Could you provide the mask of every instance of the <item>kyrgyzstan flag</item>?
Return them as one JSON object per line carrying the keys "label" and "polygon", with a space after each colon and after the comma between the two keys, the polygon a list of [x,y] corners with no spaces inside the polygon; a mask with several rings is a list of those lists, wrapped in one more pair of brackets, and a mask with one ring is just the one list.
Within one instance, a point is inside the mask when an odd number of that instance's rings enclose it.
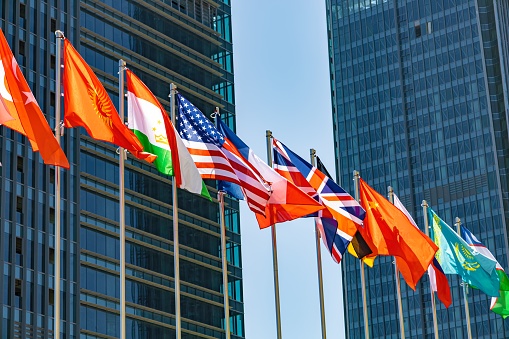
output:
{"label": "kyrgyzstan flag", "polygon": [[0,123],[26,136],[29,140],[32,146],[33,151],[39,151],[45,164],[58,166],[69,169],[69,163],[63,151],[58,143],[21,71],[10,49],[2,31],[0,31]]}
{"label": "kyrgyzstan flag", "polygon": [[110,142],[129,151],[139,159],[143,159],[149,162],[153,162],[156,157],[152,154],[143,152],[143,148],[140,142],[136,137],[121,120],[117,111],[105,89],[90,67],[83,59],[66,38],[64,41],[64,63],[63,82],[64,92],[65,114],[64,123],[66,127],[84,127],[90,136],[95,139]]}
{"label": "kyrgyzstan flag", "polygon": [[361,206],[366,210],[366,215],[363,223],[365,227],[359,227],[359,231],[365,239],[369,239],[374,246],[372,249],[378,255],[394,256],[399,270],[408,285],[415,290],[416,284],[425,272],[433,259],[438,248],[432,240],[412,224],[405,214],[397,207],[377,192],[360,178],[360,200]]}

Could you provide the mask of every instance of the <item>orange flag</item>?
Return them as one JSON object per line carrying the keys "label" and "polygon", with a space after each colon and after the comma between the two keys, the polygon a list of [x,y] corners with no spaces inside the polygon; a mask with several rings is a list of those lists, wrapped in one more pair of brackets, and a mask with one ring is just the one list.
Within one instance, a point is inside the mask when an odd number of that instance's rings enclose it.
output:
{"label": "orange flag", "polygon": [[418,281],[426,271],[433,258],[438,248],[433,241],[411,223],[405,214],[398,208],[360,179],[360,204],[366,211],[366,215],[363,223],[365,227],[360,227],[359,230],[364,238],[369,238],[374,246],[375,255],[381,255],[394,256],[399,270],[407,283],[414,291]]}
{"label": "orange flag", "polygon": [[32,146],[33,151],[39,151],[45,164],[58,166],[69,169],[69,163],[63,151],[58,143],[20,69],[10,49],[2,31],[0,29],[0,123],[26,136],[29,140]]}
{"label": "orange flag", "polygon": [[95,139],[110,142],[127,150],[139,159],[143,159],[149,162],[153,162],[156,157],[152,154],[143,152],[143,146],[134,134],[121,120],[117,111],[105,89],[90,67],[83,59],[66,38],[64,41],[64,67],[63,78],[65,113],[64,123],[66,127],[84,127],[90,136]]}

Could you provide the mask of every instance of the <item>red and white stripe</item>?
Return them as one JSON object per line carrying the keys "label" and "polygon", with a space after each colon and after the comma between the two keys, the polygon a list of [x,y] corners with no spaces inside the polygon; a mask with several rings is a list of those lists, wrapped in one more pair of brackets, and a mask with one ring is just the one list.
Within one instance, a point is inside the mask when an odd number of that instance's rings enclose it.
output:
{"label": "red and white stripe", "polygon": [[265,207],[271,195],[270,188],[256,173],[247,166],[241,158],[223,148],[221,149],[214,144],[201,142],[191,141],[182,139],[192,157],[199,172],[202,178],[232,182],[240,186],[243,192],[249,207],[254,213],[265,214]]}

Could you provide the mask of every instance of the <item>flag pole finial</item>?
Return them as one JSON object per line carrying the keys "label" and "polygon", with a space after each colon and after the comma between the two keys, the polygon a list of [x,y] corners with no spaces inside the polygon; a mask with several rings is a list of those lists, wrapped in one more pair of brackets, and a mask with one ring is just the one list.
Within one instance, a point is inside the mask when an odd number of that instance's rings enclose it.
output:
{"label": "flag pole finial", "polygon": [[270,130],[266,130],[266,136],[267,138],[271,138],[272,136],[272,132]]}
{"label": "flag pole finial", "polygon": [[65,37],[63,31],[60,30],[56,30],[55,33],[56,38],[61,39],[65,39]]}
{"label": "flag pole finial", "polygon": [[426,200],[422,200],[421,206],[424,207],[428,207],[427,201]]}

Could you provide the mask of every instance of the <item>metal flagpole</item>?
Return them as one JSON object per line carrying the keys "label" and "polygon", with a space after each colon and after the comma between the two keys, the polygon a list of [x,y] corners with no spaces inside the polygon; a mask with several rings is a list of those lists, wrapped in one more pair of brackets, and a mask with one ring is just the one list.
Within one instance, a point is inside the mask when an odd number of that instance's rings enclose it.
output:
{"label": "metal flagpole", "polygon": [[[320,246],[320,234],[317,223],[315,217],[315,236],[316,240],[317,262],[318,279],[319,287],[320,308],[321,320],[322,339],[326,339],[326,326],[325,317],[324,296],[323,285],[322,268],[322,264]],[[314,149],[310,149],[310,153],[311,165],[315,168],[316,151]]]}
{"label": "metal flagpole", "polygon": [[226,254],[226,231],[225,218],[224,197],[225,191],[218,191],[218,199],[220,206],[220,219],[221,241],[222,272],[223,282],[224,305],[225,323],[225,327],[226,339],[230,339],[231,336],[230,331],[230,324],[229,301],[228,276],[228,270]]}
{"label": "metal flagpole", "polygon": [[[61,304],[60,301],[61,283],[60,279],[61,275],[61,212],[61,170],[59,166],[55,166],[55,230],[54,234],[55,238],[55,251],[54,255],[55,259],[54,288],[54,339],[60,339],[60,330],[61,326],[60,313]],[[55,31],[56,41],[56,61],[57,59],[56,74],[55,103],[55,135],[58,145],[60,145],[61,127],[61,46],[62,42],[65,37],[62,31],[59,30]]]}
{"label": "metal flagpole", "polygon": [[[436,305],[435,296],[431,283],[431,279],[430,282],[431,301],[432,305],[433,320],[434,330],[434,335],[435,339],[439,339],[437,318]],[[423,200],[421,205],[423,208],[425,234],[429,237],[429,225],[427,211],[428,205],[426,201],[427,200]]]}
{"label": "metal flagpole", "polygon": [[[273,261],[274,281],[275,296],[276,316],[277,339],[282,339],[281,322],[280,302],[279,289],[278,269],[277,252],[276,229],[276,224],[271,226],[272,244]],[[273,167],[272,160],[271,143],[272,133],[270,130],[266,130],[267,150],[267,154],[268,162],[269,166]]]}
{"label": "metal flagpole", "polygon": [[[468,287],[466,282],[462,281],[461,283],[463,287],[463,291],[465,307],[466,320],[467,328],[468,339],[472,339],[471,325],[470,321],[469,308],[468,300],[467,296],[468,292]],[[458,235],[461,236],[461,231],[460,229],[461,225],[461,221],[459,217],[456,217],[455,221]]]}
{"label": "metal flagpole", "polygon": [[[224,196],[226,192],[222,191],[218,191],[218,199],[220,206],[220,222],[221,244],[222,271],[223,286],[224,304],[225,328],[226,339],[230,339],[231,335],[230,324],[229,299],[228,278],[228,264],[226,254],[226,236],[225,213]],[[217,119],[217,117],[219,114],[219,107],[216,107],[215,111],[212,116]]]}
{"label": "metal flagpole", "polygon": [[[405,339],[404,319],[402,305],[401,287],[399,273],[396,261],[394,257],[395,278],[397,290],[398,305],[399,317],[400,331],[401,339]],[[388,185],[388,199],[393,205],[394,203],[394,192],[392,187]]]}
{"label": "metal flagpole", "polygon": [[[119,147],[119,228],[120,252],[120,339],[126,339],[126,307],[125,268],[126,257],[125,250],[125,198],[124,175],[124,167],[126,154],[124,148]],[[124,120],[124,71],[126,68],[126,62],[120,58],[118,66],[119,70],[118,74],[119,78],[119,113],[122,123]]]}
{"label": "metal flagpole", "polygon": [[[359,260],[360,262],[360,269],[362,289],[363,308],[364,324],[365,335],[365,339],[369,339],[370,335],[369,333],[368,316],[367,304],[366,287],[364,267],[364,263],[363,260]],[[359,196],[359,181],[360,175],[358,171],[354,170],[353,174],[354,180],[355,199],[359,202],[360,201]]]}
{"label": "metal flagpole", "polygon": [[[178,219],[178,207],[177,194],[176,179],[173,175],[172,180],[172,192],[173,214],[173,226],[174,260],[174,274],[175,296],[175,311],[176,333],[176,338],[181,339],[181,321],[180,298],[180,293],[179,248]],[[170,85],[170,101],[171,119],[174,126],[176,121],[175,106],[175,101],[176,85],[172,83]]]}

